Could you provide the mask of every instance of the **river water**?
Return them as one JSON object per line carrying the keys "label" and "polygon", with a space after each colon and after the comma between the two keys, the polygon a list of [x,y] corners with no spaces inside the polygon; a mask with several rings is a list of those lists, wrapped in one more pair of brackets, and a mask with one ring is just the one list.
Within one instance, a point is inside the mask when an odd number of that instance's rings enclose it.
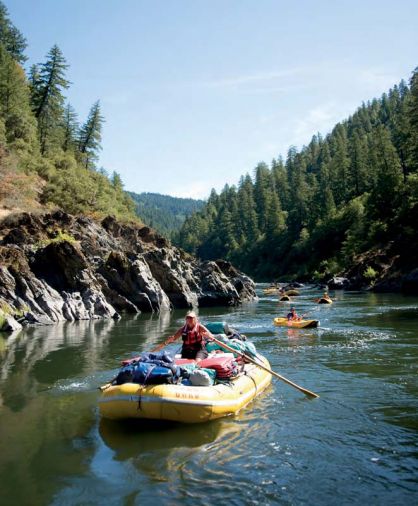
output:
{"label": "river water", "polygon": [[113,376],[121,360],[141,351],[149,350],[182,325],[184,312],[127,317],[118,322],[104,321],[71,323],[28,329],[18,334],[0,338],[0,505],[138,505],[150,500],[171,505],[241,504],[320,505],[418,505],[418,298],[391,294],[330,292],[336,300],[332,306],[317,306],[312,299],[320,293],[307,287],[293,303],[297,310],[321,321],[320,329],[299,330],[272,326],[272,317],[287,314],[289,305],[263,293],[259,284],[260,301],[235,308],[201,309],[201,322],[226,320],[251,338],[259,352],[267,356],[273,369],[302,386],[320,394],[320,399],[310,400],[293,388],[277,380],[257,399],[234,417],[192,426],[151,423],[115,423],[100,419],[97,408],[98,386]]}

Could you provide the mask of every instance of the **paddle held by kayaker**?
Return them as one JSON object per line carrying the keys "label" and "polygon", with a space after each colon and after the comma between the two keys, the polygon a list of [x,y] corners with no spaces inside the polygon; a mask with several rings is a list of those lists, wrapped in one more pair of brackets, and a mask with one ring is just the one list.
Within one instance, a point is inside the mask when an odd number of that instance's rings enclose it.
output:
{"label": "paddle held by kayaker", "polygon": [[205,338],[213,338],[213,336],[209,330],[199,322],[195,312],[189,311],[186,315],[186,320],[185,325],[178,329],[174,335],[169,337],[166,344],[176,341],[180,337],[182,337],[183,343],[181,353],[182,358],[191,359],[195,359],[198,361],[202,360],[208,356],[208,352],[205,346]]}

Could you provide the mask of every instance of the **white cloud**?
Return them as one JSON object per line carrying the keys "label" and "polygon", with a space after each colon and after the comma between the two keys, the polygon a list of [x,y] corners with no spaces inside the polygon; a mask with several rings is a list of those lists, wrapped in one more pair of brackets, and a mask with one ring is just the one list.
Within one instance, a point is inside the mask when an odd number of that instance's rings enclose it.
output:
{"label": "white cloud", "polygon": [[309,143],[313,135],[319,132],[323,135],[325,135],[334,127],[336,123],[345,119],[354,111],[354,105],[346,103],[337,105],[336,103],[328,102],[329,103],[319,104],[311,109],[301,118],[297,119],[291,132],[293,140],[292,144],[300,147]]}
{"label": "white cloud", "polygon": [[186,177],[185,177],[181,186],[179,185],[170,188],[167,192],[167,194],[177,197],[199,199],[207,199],[213,186],[209,181],[200,180],[192,181]]}
{"label": "white cloud", "polygon": [[379,89],[386,90],[392,87],[400,81],[399,75],[395,75],[394,73],[382,68],[369,68],[360,70],[357,74],[357,79],[360,85],[367,86],[367,88],[371,88],[372,90]]}
{"label": "white cloud", "polygon": [[309,65],[292,67],[279,70],[264,71],[234,76],[227,76],[199,82],[187,83],[196,86],[201,86],[209,88],[229,88],[254,93],[283,93],[297,89],[316,88],[329,84],[330,77],[334,77],[337,82],[350,82],[368,91],[385,90],[397,82],[400,77],[393,72],[381,67],[364,68],[348,61],[322,61]]}
{"label": "white cloud", "polygon": [[309,67],[295,67],[293,68],[286,69],[279,71],[274,71],[260,72],[258,73],[245,75],[228,77],[211,80],[200,83],[203,85],[210,87],[220,87],[237,86],[249,83],[257,83],[275,80],[286,77],[287,78],[306,73]]}

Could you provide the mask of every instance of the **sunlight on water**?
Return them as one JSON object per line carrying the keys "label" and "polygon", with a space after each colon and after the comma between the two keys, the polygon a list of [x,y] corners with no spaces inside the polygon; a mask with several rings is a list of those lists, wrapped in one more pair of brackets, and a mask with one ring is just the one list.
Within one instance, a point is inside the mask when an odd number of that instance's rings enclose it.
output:
{"label": "sunlight on water", "polygon": [[201,321],[226,321],[246,334],[269,360],[273,369],[300,385],[320,394],[320,399],[312,401],[293,388],[278,380],[236,416],[199,425],[186,426],[172,423],[117,423],[99,418],[97,407],[98,387],[114,377],[121,360],[155,347],[183,323],[184,311],[110,321],[82,322],[30,329],[0,340],[0,431],[4,444],[0,453],[0,504],[25,504],[29,496],[31,505],[96,504],[137,505],[156,500],[163,504],[311,504],[320,505],[339,504],[415,505],[418,494],[416,479],[418,472],[417,432],[418,428],[418,300],[397,295],[361,293],[334,293],[334,305],[325,307],[312,304],[318,293],[311,287],[302,288],[300,297],[292,301],[298,312],[321,321],[320,328],[300,329],[273,326],[273,317],[286,314],[289,307],[272,296],[264,297],[260,286],[259,301],[236,308],[215,308],[200,310]]}

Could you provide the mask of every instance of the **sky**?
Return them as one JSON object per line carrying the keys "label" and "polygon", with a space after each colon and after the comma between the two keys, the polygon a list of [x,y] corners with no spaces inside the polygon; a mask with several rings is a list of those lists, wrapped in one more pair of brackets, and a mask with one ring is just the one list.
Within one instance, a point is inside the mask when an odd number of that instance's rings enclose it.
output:
{"label": "sky", "polygon": [[139,193],[144,191],[194,198],[206,198],[213,187],[219,192],[225,184],[237,184],[241,175],[252,174],[257,163],[286,155],[290,146],[303,147],[318,132],[326,135],[337,122],[346,119],[363,102],[379,96],[402,79],[408,81],[418,62],[418,2],[414,0],[315,0],[3,0],[13,22],[28,39],[28,65],[45,61],[45,56],[54,43],[60,47],[69,64],[68,77],[72,84],[66,95],[83,123],[92,104],[99,98],[105,119],[99,165],[120,174],[127,190]]}

